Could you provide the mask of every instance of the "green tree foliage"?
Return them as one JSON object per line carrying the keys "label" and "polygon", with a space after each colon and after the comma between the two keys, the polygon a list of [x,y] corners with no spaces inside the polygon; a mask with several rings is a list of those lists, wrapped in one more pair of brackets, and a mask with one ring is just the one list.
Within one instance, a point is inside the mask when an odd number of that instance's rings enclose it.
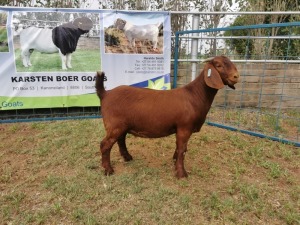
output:
{"label": "green tree foliage", "polygon": [[[256,39],[235,39],[230,41],[226,41],[227,45],[229,45],[231,50],[242,57],[256,59],[265,58],[280,59],[284,58],[285,60],[289,55],[289,59],[297,58],[300,52],[299,47],[299,40],[279,39],[270,38],[262,39],[254,38]],[[288,0],[284,1],[280,0],[265,0],[259,1],[255,0],[239,1],[242,10],[253,11],[264,11],[268,12],[291,11],[299,9],[300,0]],[[264,15],[260,14],[252,15],[244,15],[237,17],[232,26],[242,26],[258,24],[283,23],[288,22],[299,21],[299,16],[288,14],[279,14],[275,13],[271,15]],[[290,29],[276,27],[271,29],[260,29],[246,30],[248,29],[232,32],[226,31],[224,36],[245,36],[264,37],[287,36],[299,35],[299,29],[296,28]]]}
{"label": "green tree foliage", "polygon": [[[253,39],[247,38],[249,39],[239,39],[233,38],[231,39],[227,39],[226,42],[227,46],[229,46],[230,50],[243,57],[248,58],[253,54],[254,47],[254,43]],[[251,36],[253,32],[249,30],[245,29],[241,29],[241,30],[230,31],[226,31],[224,35],[225,36]],[[244,15],[246,16],[241,16],[237,17],[232,25],[233,26],[242,26],[249,25],[248,22],[248,15]]]}
{"label": "green tree foliage", "polygon": [[5,13],[1,13],[0,11],[0,26],[5,26],[7,21],[7,14]]}

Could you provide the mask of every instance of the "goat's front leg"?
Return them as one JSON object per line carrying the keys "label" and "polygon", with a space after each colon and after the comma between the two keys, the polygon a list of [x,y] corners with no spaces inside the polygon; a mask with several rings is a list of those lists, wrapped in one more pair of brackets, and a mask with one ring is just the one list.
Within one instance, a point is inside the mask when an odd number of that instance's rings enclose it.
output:
{"label": "goat's front leg", "polygon": [[135,38],[132,38],[131,43],[132,47],[135,47]]}
{"label": "goat's front leg", "polygon": [[72,57],[71,53],[67,53],[66,56],[66,64],[67,68],[72,68],[71,63],[71,57],[72,59],[71,55]]}
{"label": "goat's front leg", "polygon": [[28,62],[28,66],[32,66],[30,59],[31,56],[34,50],[35,49],[30,49],[29,51]]}
{"label": "goat's front leg", "polygon": [[153,49],[156,50],[157,50],[157,46],[158,42],[156,39],[152,41],[153,45]]}
{"label": "goat's front leg", "polygon": [[176,162],[178,156],[177,149],[177,147],[173,155],[173,160]]}
{"label": "goat's front leg", "polygon": [[125,162],[130,161],[133,159],[131,155],[129,153],[126,146],[126,133],[120,137],[117,142],[118,144],[120,153],[123,158],[124,158]]}
{"label": "goat's front leg", "polygon": [[188,130],[177,130],[176,139],[176,150],[173,156],[173,158],[176,158],[175,164],[176,176],[177,178],[181,178],[189,176],[188,175],[184,167],[184,160],[185,154],[187,150],[187,144],[190,137],[191,136],[191,132],[187,129]]}
{"label": "goat's front leg", "polygon": [[61,51],[59,51],[61,58],[62,66],[62,70],[67,70],[66,64],[67,62],[67,56],[61,53]]}

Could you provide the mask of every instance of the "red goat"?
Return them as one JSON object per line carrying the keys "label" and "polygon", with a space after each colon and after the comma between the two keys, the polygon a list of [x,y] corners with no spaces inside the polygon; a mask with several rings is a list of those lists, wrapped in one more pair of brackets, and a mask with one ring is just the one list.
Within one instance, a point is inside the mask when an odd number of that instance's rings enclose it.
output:
{"label": "red goat", "polygon": [[217,56],[217,57],[207,60],[204,69],[196,79],[184,87],[166,91],[141,88],[126,86],[120,86],[106,92],[103,84],[105,77],[104,72],[97,72],[96,81],[96,88],[97,94],[101,101],[101,110],[106,131],[106,136],[101,142],[100,147],[102,155],[102,166],[104,167],[106,176],[114,172],[110,160],[110,154],[112,146],[117,142],[119,147],[119,150],[125,161],[129,161],[133,159],[129,153],[126,146],[125,139],[128,132],[136,136],[150,138],[157,138],[167,136],[176,133],[176,149],[173,156],[175,163],[176,175],[178,178],[187,177],[187,173],[184,167],[184,157],[187,150],[187,144],[190,137],[193,132],[199,132],[205,120],[217,91],[227,85],[235,90],[234,84],[238,83],[239,74],[234,64],[226,56]]}

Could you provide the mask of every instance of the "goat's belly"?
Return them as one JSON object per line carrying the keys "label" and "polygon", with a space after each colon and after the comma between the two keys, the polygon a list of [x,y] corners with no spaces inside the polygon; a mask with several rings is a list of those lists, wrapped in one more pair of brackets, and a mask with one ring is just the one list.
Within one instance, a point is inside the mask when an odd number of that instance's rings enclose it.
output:
{"label": "goat's belly", "polygon": [[169,129],[165,130],[161,130],[157,131],[151,130],[130,130],[127,132],[135,136],[145,138],[159,138],[168,136],[175,133],[176,131],[176,129]]}
{"label": "goat's belly", "polygon": [[45,48],[45,46],[34,46],[33,50],[34,49],[40,52],[49,53],[54,53],[58,52],[58,48],[54,45],[52,46],[48,46],[48,48]]}
{"label": "goat's belly", "polygon": [[[34,49],[41,52],[49,53],[53,53],[58,52],[58,49],[54,44],[51,36],[42,36],[44,35],[40,36],[32,43],[33,50]],[[43,40],[44,38],[44,42]]]}

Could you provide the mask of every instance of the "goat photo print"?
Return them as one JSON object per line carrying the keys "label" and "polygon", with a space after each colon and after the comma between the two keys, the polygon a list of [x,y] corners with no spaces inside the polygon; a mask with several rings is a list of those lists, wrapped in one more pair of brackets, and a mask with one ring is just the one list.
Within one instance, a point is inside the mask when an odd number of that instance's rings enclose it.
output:
{"label": "goat photo print", "polygon": [[0,53],[5,52],[9,52],[8,41],[7,30],[6,26],[7,22],[7,13],[3,12],[0,11]]}
{"label": "goat photo print", "polygon": [[105,53],[128,54],[163,54],[163,28],[164,18],[162,15],[154,14],[130,14],[115,13],[105,15],[103,19],[105,36]]}
{"label": "goat photo print", "polygon": [[13,14],[12,27],[14,34],[14,51],[16,68],[17,72],[54,72],[58,71],[87,72],[92,72],[100,69],[101,62],[100,55],[100,30],[99,13],[75,13],[53,12],[17,12]]}

